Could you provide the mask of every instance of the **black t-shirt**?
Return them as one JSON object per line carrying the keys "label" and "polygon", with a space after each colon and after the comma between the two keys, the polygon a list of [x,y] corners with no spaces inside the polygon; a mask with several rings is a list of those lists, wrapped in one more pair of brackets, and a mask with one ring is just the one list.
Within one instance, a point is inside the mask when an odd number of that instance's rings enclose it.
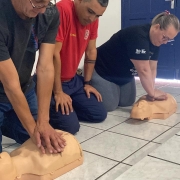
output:
{"label": "black t-shirt", "polygon": [[[4,61],[11,58],[14,64],[19,75],[20,82],[22,90],[25,91],[26,87],[31,75],[31,73],[35,59],[35,54],[38,49],[42,43],[47,43],[54,44],[57,31],[59,24],[59,14],[57,8],[54,6],[47,8],[45,14],[40,14],[35,18],[24,20],[20,18],[14,9],[12,5],[11,0],[0,0],[0,61]],[[9,102],[4,92],[2,83],[0,83],[0,102]],[[27,91],[32,87],[32,82]]]}
{"label": "black t-shirt", "polygon": [[116,33],[105,43],[99,47],[97,49],[97,58],[96,62],[95,69],[100,76],[109,81],[121,85],[125,84],[131,80],[137,73],[132,62],[131,63],[130,59],[139,60],[157,60],[159,52],[159,47],[154,46],[151,42],[149,36],[150,26],[151,28],[150,24],[145,24],[147,25],[132,26],[121,30]]}

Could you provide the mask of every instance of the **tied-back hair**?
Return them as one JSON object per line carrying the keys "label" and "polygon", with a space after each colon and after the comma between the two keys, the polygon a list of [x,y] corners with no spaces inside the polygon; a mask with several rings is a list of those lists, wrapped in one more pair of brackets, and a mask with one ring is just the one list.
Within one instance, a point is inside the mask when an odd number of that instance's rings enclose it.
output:
{"label": "tied-back hair", "polygon": [[[103,7],[107,7],[109,2],[109,0],[97,0],[99,4]],[[90,0],[82,0],[88,2],[88,1],[92,1]]]}
{"label": "tied-back hair", "polygon": [[152,25],[159,24],[161,29],[167,30],[165,29],[167,29],[169,25],[173,25],[175,29],[179,32],[180,30],[180,23],[178,18],[174,15],[167,11],[163,12],[159,14],[154,17],[151,23]]}

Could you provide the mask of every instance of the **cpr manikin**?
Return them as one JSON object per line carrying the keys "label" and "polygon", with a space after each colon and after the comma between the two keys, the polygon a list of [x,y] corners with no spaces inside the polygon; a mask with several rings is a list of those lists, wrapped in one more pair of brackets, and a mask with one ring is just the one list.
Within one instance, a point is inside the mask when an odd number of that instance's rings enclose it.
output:
{"label": "cpr manikin", "polygon": [[29,139],[17,149],[9,154],[3,151],[0,155],[0,180],[52,180],[69,171],[83,163],[83,156],[81,148],[79,144],[72,134],[68,134],[70,133],[63,132],[63,136],[66,141],[67,145],[62,153],[54,154],[42,154],[33,142]]}
{"label": "cpr manikin", "polygon": [[167,100],[159,101],[158,100],[152,101],[148,101],[146,97],[147,96],[142,96],[133,106],[131,112],[130,118],[143,120],[158,119],[165,119],[172,115],[172,114],[176,112],[177,107],[177,103],[173,96],[169,94],[166,95],[168,96]]}

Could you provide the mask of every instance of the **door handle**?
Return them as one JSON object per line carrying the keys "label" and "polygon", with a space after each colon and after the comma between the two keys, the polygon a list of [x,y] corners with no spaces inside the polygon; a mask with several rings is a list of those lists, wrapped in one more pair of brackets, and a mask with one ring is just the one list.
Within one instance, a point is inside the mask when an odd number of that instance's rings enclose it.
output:
{"label": "door handle", "polygon": [[174,9],[175,5],[175,0],[165,0],[167,3],[167,1],[171,1],[171,9]]}

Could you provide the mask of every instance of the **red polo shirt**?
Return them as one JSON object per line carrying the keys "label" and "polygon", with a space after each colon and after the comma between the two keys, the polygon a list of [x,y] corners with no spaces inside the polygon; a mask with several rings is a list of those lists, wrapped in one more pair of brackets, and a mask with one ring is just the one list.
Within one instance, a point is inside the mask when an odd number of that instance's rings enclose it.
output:
{"label": "red polo shirt", "polygon": [[70,79],[74,77],[80,61],[82,57],[82,56],[86,49],[89,41],[97,38],[98,24],[98,20],[86,26],[81,25],[75,12],[74,1],[68,0],[61,0],[61,1],[57,3],[57,7],[60,13],[60,24],[57,35],[56,40],[63,43],[62,48],[60,52],[61,62],[61,80],[64,81]]}

